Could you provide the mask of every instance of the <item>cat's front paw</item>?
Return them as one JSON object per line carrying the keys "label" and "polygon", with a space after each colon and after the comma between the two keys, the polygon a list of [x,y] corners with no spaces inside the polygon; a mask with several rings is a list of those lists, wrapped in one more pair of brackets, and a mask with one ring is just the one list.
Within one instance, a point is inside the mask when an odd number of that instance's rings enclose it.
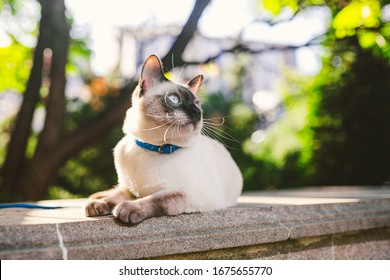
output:
{"label": "cat's front paw", "polygon": [[124,201],[126,202],[122,202],[116,206],[113,210],[113,214],[116,218],[122,222],[132,224],[137,224],[149,217],[149,216],[143,207],[141,207],[141,204],[135,201]]}
{"label": "cat's front paw", "polygon": [[101,200],[91,200],[86,204],[84,208],[84,212],[85,216],[91,217],[94,216],[99,216],[111,214],[111,208],[108,203],[105,202]]}

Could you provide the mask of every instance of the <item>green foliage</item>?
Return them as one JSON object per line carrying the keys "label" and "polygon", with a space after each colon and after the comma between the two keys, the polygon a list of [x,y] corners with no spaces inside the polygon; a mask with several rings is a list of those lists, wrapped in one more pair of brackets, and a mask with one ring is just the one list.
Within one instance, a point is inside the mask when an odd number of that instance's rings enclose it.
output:
{"label": "green foliage", "polygon": [[[88,46],[87,45],[88,36],[80,38],[72,38],[69,50],[69,60],[66,66],[66,70],[68,74],[72,75],[73,74],[77,75],[78,74],[83,76],[88,75],[90,75],[89,62],[92,53]],[[84,65],[88,65],[87,69],[83,69],[84,67],[80,63],[76,64],[77,60],[78,62],[83,61],[85,61]]]}
{"label": "green foliage", "polygon": [[310,109],[309,121],[305,131],[311,131],[313,145],[305,150],[311,150],[312,156],[310,167],[313,172],[313,181],[317,184],[381,184],[389,180],[390,173],[386,166],[390,165],[389,159],[386,155],[390,154],[388,136],[390,132],[389,124],[390,114],[390,86],[388,78],[390,74],[389,55],[389,23],[382,22],[380,5],[379,1],[353,1],[334,16],[332,24],[335,36],[330,35],[326,43],[331,51],[331,55],[324,58],[323,69],[313,83],[312,90],[314,97],[309,101]]}
{"label": "green foliage", "polygon": [[364,28],[375,28],[380,26],[380,6],[378,1],[372,0],[366,1],[352,1],[349,5],[345,6],[342,10],[337,13],[332,22],[332,27],[335,29],[337,38],[343,38],[347,36],[352,36],[356,34],[356,29],[363,27]]}
{"label": "green foliage", "polygon": [[294,0],[262,0],[262,7],[266,10],[270,11],[273,15],[279,15],[283,8],[288,8],[292,10],[293,12],[297,11],[299,7],[298,4],[299,4],[298,1]]}
{"label": "green foliage", "polygon": [[23,1],[17,0],[4,0],[0,2],[0,24],[4,38],[0,46],[0,93],[5,90],[12,90],[18,92],[23,92],[28,78],[29,72],[32,62],[32,47],[23,42],[34,38],[37,31],[37,13],[29,11],[32,9],[26,9],[27,5]]}
{"label": "green foliage", "polygon": [[31,48],[25,46],[13,39],[12,42],[9,46],[0,49],[0,77],[2,77],[0,80],[0,92],[6,90],[13,90],[17,92],[23,92],[28,78],[31,62],[31,55],[32,51]]}
{"label": "green foliage", "polygon": [[[95,192],[105,190],[113,186],[117,183],[117,177],[114,166],[112,151],[116,144],[121,138],[123,134],[121,128],[114,128],[111,132],[100,139],[96,139],[96,143],[82,150],[78,155],[67,161],[65,165],[60,169],[57,181],[55,185],[51,186],[49,190],[50,198],[68,198],[72,196],[79,197],[85,197]],[[99,113],[102,108],[104,108],[107,97],[99,97],[89,103],[84,103],[78,100],[68,100],[68,112],[66,120],[66,130],[70,132],[85,124],[88,119]],[[100,110],[96,110],[93,102],[99,102],[99,106]]]}
{"label": "green foliage", "polygon": [[[346,54],[352,49],[356,56],[352,63],[346,63],[345,69],[336,80],[325,76],[312,85],[316,92],[321,94],[321,101],[316,106],[312,106],[312,111],[308,128],[314,132],[313,142],[317,143],[313,153],[312,164],[315,169],[314,180],[319,183],[328,184],[381,184],[388,180],[390,175],[388,168],[390,161],[389,157],[390,151],[390,125],[388,121],[390,117],[390,82],[388,78],[390,74],[390,65],[382,58],[377,57],[368,51],[360,49],[359,44],[350,40],[343,42]],[[331,63],[325,66],[330,71],[335,68]]]}
{"label": "green foliage", "polygon": [[[33,1],[26,2],[19,0],[4,0],[0,2],[0,22],[8,22],[1,27],[6,36],[5,44],[0,46],[0,80],[0,93],[5,90],[12,90],[21,94],[24,91],[32,64],[32,60],[33,48],[31,44],[38,34],[39,10],[39,5]],[[66,70],[68,74],[76,74],[89,75],[89,67],[85,69],[84,65],[87,65],[91,55],[91,51],[87,44],[89,36],[88,32],[71,32],[71,41],[69,49],[69,59]],[[69,13],[69,25],[73,22]]]}
{"label": "green foliage", "polygon": [[264,140],[258,143],[248,140],[244,143],[244,151],[259,168],[250,167],[246,175],[252,189],[266,189],[283,188],[306,185],[309,181],[310,173],[307,168],[307,164],[311,157],[311,154],[303,152],[306,145],[310,143],[312,135],[302,130],[306,127],[309,109],[307,92],[301,89],[309,86],[309,79],[302,77],[297,77],[297,75],[292,73],[286,73],[286,82],[281,96],[285,111],[282,117],[274,124],[262,132],[264,135]]}
{"label": "green foliage", "polygon": [[[350,2],[334,1],[327,4],[333,15],[329,30],[323,43],[325,49],[322,70],[314,79],[306,78],[299,78],[296,74],[286,73],[286,79],[288,86],[284,88],[282,96],[285,115],[267,130],[265,140],[257,144],[247,139],[244,145],[244,150],[250,163],[245,167],[243,172],[248,188],[275,188],[307,185],[346,184],[382,184],[390,179],[390,157],[390,122],[390,79],[389,50],[390,30],[389,23],[381,20],[381,7],[386,3],[373,0],[357,1]],[[263,7],[276,16],[280,14],[283,9],[287,8],[294,12],[312,5],[324,5],[325,1],[262,1]]]}
{"label": "green foliage", "polygon": [[74,194],[69,191],[66,189],[60,186],[51,186],[49,190],[49,193],[47,199],[68,199],[81,198],[84,196],[82,195]]}
{"label": "green foliage", "polygon": [[[56,186],[52,186],[49,190],[54,191],[59,190],[59,186],[70,194],[73,195],[86,197],[95,192],[107,189],[114,186],[117,182],[117,178],[114,166],[112,150],[123,134],[120,129],[116,129],[104,137],[95,144],[85,149],[77,156],[68,161],[59,173],[59,178]],[[57,192],[58,195],[62,193]],[[63,191],[62,194],[66,194]]]}
{"label": "green foliage", "polygon": [[389,4],[389,1],[369,0],[337,1],[328,1],[314,0],[310,1],[290,0],[262,0],[260,3],[263,11],[267,11],[275,17],[279,16],[284,9],[288,9],[294,13],[312,6],[326,6],[332,11],[333,17],[330,25],[331,29],[329,35],[341,39],[352,36],[357,37],[362,48],[369,49],[379,55],[390,59],[390,22],[384,22],[382,19],[382,7]]}
{"label": "green foliage", "polygon": [[381,6],[382,8],[380,1],[376,0],[369,0],[365,1],[353,1],[338,12],[333,18],[332,25],[336,38],[341,39],[348,37],[357,37],[360,46],[364,49],[368,49],[380,56],[390,59],[390,23],[382,21]]}
{"label": "green foliage", "polygon": [[[390,54],[389,47],[390,33],[389,23],[381,20],[381,8],[385,2],[371,0],[346,2],[335,1],[328,5],[333,14],[333,19],[323,44],[325,48],[322,71],[313,79],[300,80],[296,75],[287,76],[288,87],[284,89],[283,100],[285,115],[269,129],[265,140],[258,145],[249,141],[245,142],[245,151],[264,171],[250,167],[243,172],[246,177],[257,178],[260,187],[285,187],[312,184],[320,185],[331,184],[381,184],[389,180],[390,152],[390,122],[390,105],[389,62]],[[263,6],[277,16],[285,6],[296,12],[295,3],[279,1],[263,1]],[[314,3],[299,1],[300,9],[322,2]]]}

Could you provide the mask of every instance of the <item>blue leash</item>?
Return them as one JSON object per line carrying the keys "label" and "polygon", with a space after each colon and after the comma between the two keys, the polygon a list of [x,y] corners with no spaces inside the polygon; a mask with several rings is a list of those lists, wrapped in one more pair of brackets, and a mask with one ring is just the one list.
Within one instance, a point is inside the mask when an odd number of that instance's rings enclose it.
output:
{"label": "blue leash", "polygon": [[60,206],[45,206],[33,204],[25,203],[9,203],[5,204],[0,204],[0,209],[13,208],[19,208],[38,209],[57,209],[64,208],[68,208],[70,207]]}

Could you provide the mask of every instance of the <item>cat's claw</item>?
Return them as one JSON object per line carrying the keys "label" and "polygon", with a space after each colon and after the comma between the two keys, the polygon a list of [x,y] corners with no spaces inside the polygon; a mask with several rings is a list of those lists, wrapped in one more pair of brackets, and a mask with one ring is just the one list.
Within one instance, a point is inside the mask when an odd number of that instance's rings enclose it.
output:
{"label": "cat's claw", "polygon": [[111,208],[108,203],[98,200],[93,200],[89,202],[88,202],[86,206],[84,208],[84,212],[85,216],[91,217],[94,216],[99,216],[111,214]]}
{"label": "cat's claw", "polygon": [[134,225],[139,223],[148,217],[147,213],[146,213],[142,207],[140,207],[139,203],[132,201],[126,201],[119,204],[113,209],[113,213],[114,217],[115,217],[122,222],[132,224]]}

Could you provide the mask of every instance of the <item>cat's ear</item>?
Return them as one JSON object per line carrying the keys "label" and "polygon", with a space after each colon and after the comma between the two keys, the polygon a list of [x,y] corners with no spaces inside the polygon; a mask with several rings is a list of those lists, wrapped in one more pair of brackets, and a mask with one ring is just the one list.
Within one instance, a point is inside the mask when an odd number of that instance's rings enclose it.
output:
{"label": "cat's ear", "polygon": [[161,81],[165,79],[164,73],[163,72],[162,63],[158,56],[154,55],[150,55],[146,60],[142,68],[141,75],[139,82],[139,84],[141,88],[141,94],[143,94],[149,90],[152,86]]}
{"label": "cat's ear", "polygon": [[191,80],[186,84],[189,89],[197,96],[203,80],[203,75],[199,75],[197,76]]}

